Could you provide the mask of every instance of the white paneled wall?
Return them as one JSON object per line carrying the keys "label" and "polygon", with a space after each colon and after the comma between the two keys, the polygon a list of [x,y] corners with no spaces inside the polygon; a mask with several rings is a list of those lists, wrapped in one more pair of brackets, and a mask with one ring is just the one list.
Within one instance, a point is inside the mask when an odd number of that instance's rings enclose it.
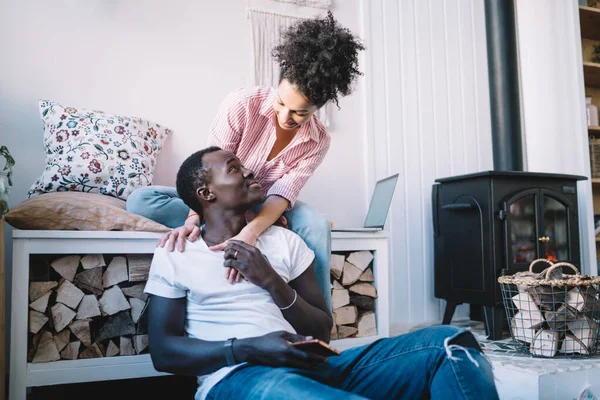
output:
{"label": "white paneled wall", "polygon": [[433,295],[433,247],[431,189],[436,178],[493,169],[483,0],[362,0],[364,34],[367,47],[365,64],[366,90],[366,132],[369,188],[377,180],[399,171],[400,177],[394,198],[388,227],[392,233],[391,309],[393,330],[400,332],[416,324],[427,321],[441,321],[441,303]]}
{"label": "white paneled wall", "polygon": [[[566,173],[591,177],[586,117],[578,5],[576,0],[549,2],[542,0],[516,0],[517,25],[519,36],[519,49],[523,110],[523,132],[528,171]],[[585,273],[597,274],[591,180],[578,182],[581,255],[581,267]]]}

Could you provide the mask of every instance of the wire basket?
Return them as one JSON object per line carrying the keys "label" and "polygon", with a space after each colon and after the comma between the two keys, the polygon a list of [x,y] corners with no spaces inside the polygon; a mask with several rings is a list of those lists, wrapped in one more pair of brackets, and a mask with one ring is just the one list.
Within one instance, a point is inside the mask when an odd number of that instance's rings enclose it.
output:
{"label": "wire basket", "polygon": [[[522,272],[509,276],[498,277],[512,339],[520,344],[520,349],[536,357],[589,356],[595,354],[598,349],[600,309],[599,291],[600,277],[595,276],[581,275],[574,265],[564,262],[554,263],[546,259],[537,259],[530,264],[529,271]],[[540,273],[533,273],[533,266],[539,263],[545,263],[549,266]],[[560,267],[567,267],[573,270],[575,274],[565,274]]]}

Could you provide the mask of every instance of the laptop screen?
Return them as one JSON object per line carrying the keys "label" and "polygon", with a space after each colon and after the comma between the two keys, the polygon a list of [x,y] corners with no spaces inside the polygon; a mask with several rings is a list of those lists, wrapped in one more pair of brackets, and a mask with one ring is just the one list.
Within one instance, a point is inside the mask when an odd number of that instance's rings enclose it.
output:
{"label": "laptop screen", "polygon": [[398,173],[388,178],[378,181],[375,187],[368,212],[365,221],[364,228],[383,228],[385,224],[391,203],[397,180],[398,180]]}

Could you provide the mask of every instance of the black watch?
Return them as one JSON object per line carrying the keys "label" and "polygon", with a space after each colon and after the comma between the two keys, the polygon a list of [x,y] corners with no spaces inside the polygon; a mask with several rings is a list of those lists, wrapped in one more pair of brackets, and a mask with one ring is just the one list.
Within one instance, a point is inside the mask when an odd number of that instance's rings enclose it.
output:
{"label": "black watch", "polygon": [[235,338],[231,338],[227,339],[224,345],[227,364],[228,366],[232,366],[237,364],[233,351],[233,343],[237,338],[233,337]]}

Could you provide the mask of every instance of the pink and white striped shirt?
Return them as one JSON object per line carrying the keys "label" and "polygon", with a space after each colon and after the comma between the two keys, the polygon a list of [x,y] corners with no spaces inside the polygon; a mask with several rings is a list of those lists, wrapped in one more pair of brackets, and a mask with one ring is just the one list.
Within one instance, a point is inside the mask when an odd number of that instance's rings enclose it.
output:
{"label": "pink and white striped shirt", "polygon": [[302,125],[288,146],[271,160],[267,158],[276,140],[276,130],[273,105],[277,90],[269,87],[245,87],[230,93],[224,100],[210,129],[208,145],[220,147],[235,154],[246,168],[252,170],[267,196],[278,195],[289,201],[288,211],[292,208],[303,186],[323,160],[330,146],[330,136],[315,115],[306,123]]}

